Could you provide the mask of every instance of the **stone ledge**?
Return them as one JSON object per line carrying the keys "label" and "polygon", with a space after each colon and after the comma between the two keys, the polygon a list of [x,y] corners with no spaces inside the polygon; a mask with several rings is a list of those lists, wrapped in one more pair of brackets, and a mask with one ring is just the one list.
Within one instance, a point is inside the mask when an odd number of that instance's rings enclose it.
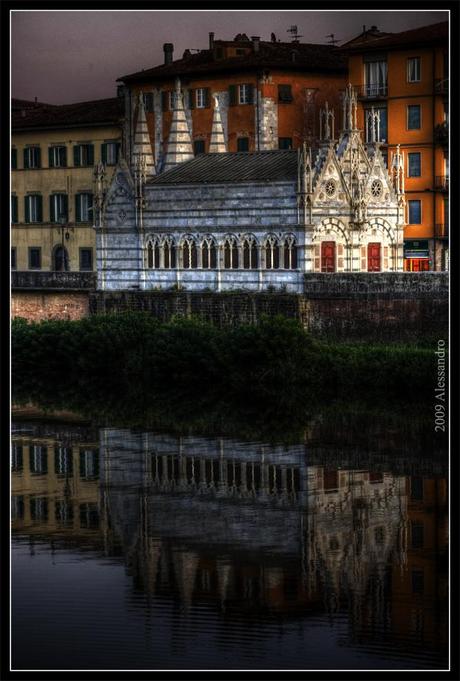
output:
{"label": "stone ledge", "polygon": [[43,291],[47,290],[72,291],[82,291],[94,290],[96,286],[96,272],[54,272],[32,271],[11,271],[11,287],[13,291],[18,290],[38,290]]}
{"label": "stone ledge", "polygon": [[448,272],[423,272],[419,273],[403,272],[395,272],[375,273],[361,272],[359,273],[308,273],[304,275],[304,296],[309,299],[318,299],[322,298],[335,299],[360,299],[367,298],[394,299],[436,298],[448,298],[449,288],[449,277]]}

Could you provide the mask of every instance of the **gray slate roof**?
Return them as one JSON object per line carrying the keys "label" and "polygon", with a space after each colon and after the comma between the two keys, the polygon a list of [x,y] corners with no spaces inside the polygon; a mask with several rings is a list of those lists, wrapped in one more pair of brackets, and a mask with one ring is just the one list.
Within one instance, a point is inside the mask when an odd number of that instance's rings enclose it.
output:
{"label": "gray slate roof", "polygon": [[254,181],[291,181],[297,179],[297,150],[277,150],[275,151],[237,152],[202,154],[167,171],[152,178],[148,184],[180,184],[207,183],[211,184],[224,183],[242,183]]}

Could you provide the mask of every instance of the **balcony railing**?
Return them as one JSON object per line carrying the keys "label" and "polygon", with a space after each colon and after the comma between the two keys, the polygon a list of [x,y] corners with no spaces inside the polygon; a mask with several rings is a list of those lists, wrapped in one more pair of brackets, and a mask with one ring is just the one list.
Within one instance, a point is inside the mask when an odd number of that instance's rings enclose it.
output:
{"label": "balcony railing", "polygon": [[388,88],[387,84],[380,84],[378,83],[374,84],[366,84],[360,85],[356,87],[359,97],[365,99],[376,99],[383,98],[387,97],[388,93]]}
{"label": "balcony railing", "polygon": [[435,126],[434,131],[434,138],[436,143],[441,144],[448,144],[449,133],[447,120]]}
{"label": "balcony railing", "polygon": [[435,179],[435,190],[444,192],[448,192],[449,190],[449,177],[443,175],[441,176],[436,176]]}
{"label": "balcony railing", "polygon": [[448,224],[440,223],[442,224],[435,224],[435,237],[440,238],[448,238],[449,234]]}
{"label": "balcony railing", "polygon": [[439,94],[447,94],[449,85],[449,81],[448,77],[443,79],[435,79],[435,92]]}

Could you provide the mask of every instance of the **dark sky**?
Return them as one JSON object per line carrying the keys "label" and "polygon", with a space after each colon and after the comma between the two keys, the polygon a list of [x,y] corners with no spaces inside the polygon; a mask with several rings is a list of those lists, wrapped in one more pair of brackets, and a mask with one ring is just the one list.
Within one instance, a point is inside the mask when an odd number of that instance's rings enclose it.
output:
{"label": "dark sky", "polygon": [[186,48],[208,48],[208,31],[214,31],[216,39],[233,39],[237,33],[260,36],[264,40],[269,40],[272,30],[283,42],[291,39],[286,29],[297,24],[302,42],[325,43],[329,40],[326,36],[332,32],[343,43],[362,31],[363,26],[377,25],[379,29],[391,32],[404,30],[447,20],[449,12],[443,11],[319,11],[198,11],[99,11],[45,11],[13,11],[11,15],[12,53],[12,97],[60,104],[116,96],[116,78],[146,68],[150,68],[163,62],[163,42],[173,42],[175,50],[173,58],[180,58]]}

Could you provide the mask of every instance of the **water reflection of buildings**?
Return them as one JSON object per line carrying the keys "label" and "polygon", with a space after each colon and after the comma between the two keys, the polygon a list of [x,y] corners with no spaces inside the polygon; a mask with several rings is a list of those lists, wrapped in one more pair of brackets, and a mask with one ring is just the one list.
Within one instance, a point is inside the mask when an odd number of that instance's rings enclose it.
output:
{"label": "water reflection of buildings", "polygon": [[165,595],[177,597],[186,609],[194,602],[207,601],[229,614],[237,611],[246,615],[305,616],[311,611],[335,613],[348,611],[352,639],[365,643],[377,635],[403,640],[405,644],[442,650],[446,639],[447,566],[443,564],[447,543],[447,492],[445,476],[418,477],[359,469],[343,469],[328,456],[327,468],[311,460],[308,445],[283,447],[218,438],[179,437],[118,429],[100,429],[97,439],[37,437],[33,432],[19,433],[13,437],[13,528],[17,533],[87,541],[90,536],[111,556],[121,549],[129,572],[149,597]]}

